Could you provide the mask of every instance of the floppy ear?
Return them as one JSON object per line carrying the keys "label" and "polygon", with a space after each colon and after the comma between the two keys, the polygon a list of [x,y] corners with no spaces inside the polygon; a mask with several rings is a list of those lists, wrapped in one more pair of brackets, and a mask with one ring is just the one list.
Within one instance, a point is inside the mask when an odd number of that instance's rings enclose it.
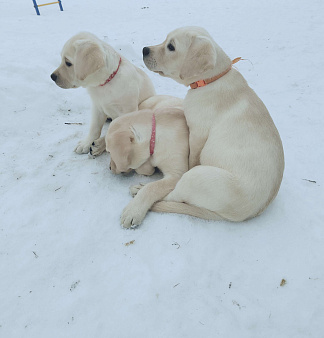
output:
{"label": "floppy ear", "polygon": [[77,78],[82,81],[86,79],[90,74],[92,74],[105,65],[104,58],[104,54],[102,50],[98,44],[90,41],[84,40],[80,40],[75,42],[76,47],[75,62],[75,74]]}
{"label": "floppy ear", "polygon": [[180,71],[180,78],[185,79],[193,77],[202,74],[208,70],[214,68],[216,63],[216,51],[214,47],[209,38],[202,36],[195,36],[192,42],[187,53],[185,60]]}
{"label": "floppy ear", "polygon": [[136,137],[133,133],[133,132],[129,130],[127,131],[121,131],[118,136],[119,136],[119,142],[121,146],[122,144],[122,149],[124,153],[124,156],[128,164],[129,162],[130,164],[133,153],[133,149],[132,144],[136,142]]}
{"label": "floppy ear", "polygon": [[131,133],[130,136],[131,143],[134,143],[141,142],[141,134],[139,132],[135,127],[131,125],[130,128]]}

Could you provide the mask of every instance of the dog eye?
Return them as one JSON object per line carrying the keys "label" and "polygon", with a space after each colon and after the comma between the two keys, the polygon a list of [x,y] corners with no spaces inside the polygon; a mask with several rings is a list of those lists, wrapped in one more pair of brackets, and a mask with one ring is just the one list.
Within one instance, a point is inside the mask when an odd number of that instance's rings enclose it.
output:
{"label": "dog eye", "polygon": [[167,46],[167,47],[169,50],[170,51],[175,51],[175,48],[170,42]]}
{"label": "dog eye", "polygon": [[72,65],[73,64],[67,61],[65,63],[67,67],[71,67]]}

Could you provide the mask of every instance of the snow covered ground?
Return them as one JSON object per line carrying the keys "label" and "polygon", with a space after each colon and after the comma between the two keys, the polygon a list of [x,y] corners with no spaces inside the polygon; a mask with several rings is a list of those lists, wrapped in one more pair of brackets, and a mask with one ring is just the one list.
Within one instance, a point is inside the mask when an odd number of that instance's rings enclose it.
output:
{"label": "snow covered ground", "polygon": [[[32,1],[16,1],[2,0],[0,4],[0,99],[1,105],[0,150],[0,338],[114,337],[170,337],[275,338],[324,337],[324,160],[323,67],[324,3],[320,0],[306,1],[224,0],[215,1],[171,0],[63,1],[64,13],[55,5],[40,8],[41,16],[36,16]],[[91,101],[84,88],[63,90],[51,81],[50,74],[60,64],[60,51],[66,40],[79,31],[90,31],[106,41],[149,74],[158,93],[184,97],[187,89],[173,81],[145,70],[141,57],[142,46],[161,43],[170,30],[186,25],[197,25],[206,28],[232,59],[240,56],[250,61],[241,61],[236,66],[267,105],[281,135],[285,149],[286,167],[281,189],[275,201],[261,216],[244,223],[209,222],[187,216],[149,213],[141,226],[135,230],[124,230],[119,225],[120,214],[131,198],[127,191],[130,185],[160,177],[146,178],[134,174],[127,177],[113,175],[108,168],[109,156],[105,154],[95,159],[73,153],[73,149],[89,129]]]}

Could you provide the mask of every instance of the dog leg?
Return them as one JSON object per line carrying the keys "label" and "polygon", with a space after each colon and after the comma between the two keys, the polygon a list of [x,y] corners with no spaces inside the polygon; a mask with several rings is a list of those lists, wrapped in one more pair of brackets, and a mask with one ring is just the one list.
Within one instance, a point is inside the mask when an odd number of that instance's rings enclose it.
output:
{"label": "dog leg", "polygon": [[98,156],[102,154],[106,149],[105,137],[100,137],[100,138],[94,141],[91,145],[90,150],[90,154],[94,156]]}
{"label": "dog leg", "polygon": [[182,202],[194,206],[206,209],[215,213],[221,218],[233,221],[242,221],[254,215],[255,211],[251,204],[247,194],[244,190],[240,181],[229,172],[220,168],[209,166],[204,166],[198,165],[184,174],[177,184],[174,190],[164,198],[165,201]]}
{"label": "dog leg", "polygon": [[121,218],[121,225],[126,228],[134,227],[141,224],[146,214],[155,202],[160,200],[168,194],[175,186],[178,179],[177,177],[166,177],[158,181],[152,182],[147,184],[139,190],[134,198],[125,208],[122,213]]}
{"label": "dog leg", "polygon": [[190,133],[189,136],[189,144],[190,148],[189,159],[189,169],[190,169],[198,165],[200,165],[200,154],[206,142],[207,138],[203,139],[199,136],[195,136],[194,133]]}
{"label": "dog leg", "polygon": [[131,186],[129,190],[132,197],[135,197],[139,191],[140,190],[146,185],[142,183],[139,183],[141,184]]}
{"label": "dog leg", "polygon": [[91,144],[92,144],[94,140],[97,140],[100,136],[102,128],[107,118],[107,116],[103,113],[99,111],[94,107],[93,108],[92,113],[92,117],[90,129],[88,136],[84,139],[80,141],[74,151],[79,154],[86,154],[89,152]]}

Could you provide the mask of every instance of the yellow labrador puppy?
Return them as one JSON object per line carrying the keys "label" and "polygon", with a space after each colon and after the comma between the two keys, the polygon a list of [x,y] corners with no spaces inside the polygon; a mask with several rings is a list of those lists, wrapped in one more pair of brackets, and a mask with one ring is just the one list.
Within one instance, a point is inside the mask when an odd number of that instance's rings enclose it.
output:
{"label": "yellow labrador puppy", "polygon": [[74,150],[79,154],[88,153],[91,143],[100,137],[102,128],[107,118],[115,119],[117,117],[126,113],[138,110],[139,104],[148,98],[154,95],[155,91],[152,83],[148,76],[140,69],[136,67],[125,58],[119,54],[109,45],[92,34],[87,32],[83,32],[74,36],[66,42],[61,53],[62,59],[61,65],[51,74],[51,78],[56,84],[62,88],[77,88],[81,86],[87,89],[93,103],[91,124],[88,136],[80,142]]}
{"label": "yellow labrador puppy", "polygon": [[[148,109],[157,110],[155,109],[169,107],[178,108],[183,110],[183,99],[178,98],[173,96],[165,95],[155,95],[151,97],[142,102],[139,106],[139,110]],[[106,138],[102,137],[93,142],[90,148],[90,154],[94,156],[97,156],[101,154],[106,150],[106,146],[105,139]]]}
{"label": "yellow labrador puppy", "polygon": [[188,129],[184,115],[183,110],[176,108],[162,108],[154,111],[150,109],[143,110],[122,116],[116,119],[110,124],[106,137],[106,142],[107,152],[110,152],[111,159],[110,166],[113,173],[118,174],[135,169],[137,173],[145,175],[153,175],[156,166],[161,170],[164,176],[163,179],[143,185],[131,186],[130,191],[134,198],[126,207],[123,211],[121,218],[121,222],[122,226],[128,228],[141,224],[147,212],[155,202],[160,200],[173,190],[176,184],[181,177],[188,169],[189,144],[188,143]]}
{"label": "yellow labrador puppy", "polygon": [[277,195],[283,177],[284,163],[284,156],[282,144],[279,134],[264,104],[237,70],[233,69],[231,60],[204,29],[197,27],[184,27],[171,32],[162,44],[143,48],[143,58],[148,69],[173,79],[186,86],[191,86],[184,101],[184,110],[190,134],[189,141],[190,148],[189,171],[183,175],[173,191],[162,202],[158,202],[152,209],[156,211],[183,213],[207,219],[238,221],[242,221],[260,214]]}

